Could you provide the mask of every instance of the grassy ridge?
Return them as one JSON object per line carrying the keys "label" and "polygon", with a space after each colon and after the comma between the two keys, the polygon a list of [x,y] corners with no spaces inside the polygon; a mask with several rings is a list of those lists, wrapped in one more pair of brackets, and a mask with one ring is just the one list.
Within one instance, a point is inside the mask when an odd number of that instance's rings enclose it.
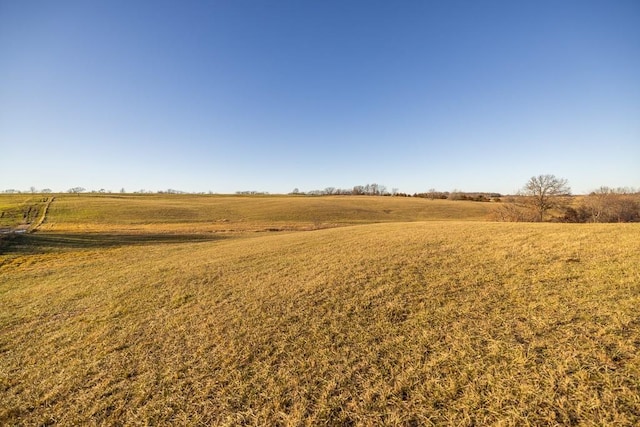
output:
{"label": "grassy ridge", "polygon": [[242,238],[192,242],[126,240],[114,245],[47,246],[37,235],[21,236],[22,242],[0,268],[0,424],[37,424],[55,422],[65,424],[376,425],[522,425],[563,424],[632,425],[640,423],[640,269],[640,228],[636,225],[495,224],[474,222],[365,224],[303,233],[255,235]]}
{"label": "grassy ridge", "polygon": [[212,231],[261,231],[270,229],[291,230],[305,230],[363,223],[435,220],[485,220],[493,207],[490,203],[458,202],[409,198],[375,197],[353,197],[347,196],[329,197],[268,196],[261,197],[181,195],[68,195],[57,197],[50,209],[49,218],[43,229],[50,231],[90,231],[95,232],[114,231],[189,232],[193,233]]}

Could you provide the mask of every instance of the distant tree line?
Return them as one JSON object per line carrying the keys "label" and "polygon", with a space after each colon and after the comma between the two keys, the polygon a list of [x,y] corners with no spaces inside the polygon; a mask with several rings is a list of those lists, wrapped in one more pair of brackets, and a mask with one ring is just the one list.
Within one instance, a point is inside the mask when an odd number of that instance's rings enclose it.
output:
{"label": "distant tree line", "polygon": [[270,192],[266,192],[251,190],[247,191],[236,191],[236,194],[239,195],[268,195],[269,193]]}
{"label": "distant tree line", "polygon": [[[143,189],[138,190],[133,192],[133,194],[206,194],[208,193],[191,193],[184,191],[174,189],[170,189],[165,190],[151,191]],[[65,192],[72,194],[88,193],[95,194],[115,194],[112,190],[101,189],[99,190],[88,190],[83,187],[79,186],[70,188]],[[0,192],[0,193],[13,194],[33,193],[44,194],[53,192],[51,189],[47,188],[39,190],[32,186],[29,191],[23,191],[12,189],[7,189]],[[128,192],[124,188],[120,188],[119,193],[124,194]],[[210,190],[208,194],[214,194]]]}
{"label": "distant tree line", "polygon": [[462,200],[477,201],[500,201],[501,193],[477,192],[464,192],[456,190],[449,192],[447,191],[443,192],[431,189],[426,192],[409,194],[408,193],[400,192],[398,188],[392,188],[390,191],[385,185],[374,183],[363,185],[357,185],[351,188],[343,189],[345,188],[327,187],[321,190],[313,190],[305,192],[301,191],[297,188],[288,194],[293,195],[304,195],[315,196],[338,195],[379,196],[412,197],[434,199]]}
{"label": "distant tree line", "polygon": [[500,193],[490,192],[464,192],[457,190],[441,192],[434,189],[430,189],[425,193],[420,193],[414,194],[414,197],[428,198],[434,200],[438,199],[447,200],[461,200],[485,202],[494,201],[499,202],[502,196]]}
{"label": "distant tree line", "polygon": [[[438,191],[432,188],[426,192],[409,194],[399,191],[398,187],[390,190],[384,185],[376,183],[369,183],[364,185],[358,185],[348,188],[327,187],[321,190],[312,190],[304,192],[296,188],[288,194],[293,195],[320,196],[337,195],[378,196],[413,197],[433,199],[463,200],[476,201],[499,201],[502,196],[498,193],[478,192],[463,192],[458,190],[448,191]],[[207,192],[192,193],[170,188],[166,190],[153,191],[142,189],[131,192],[127,192],[124,187],[117,191],[121,194],[129,193],[136,194],[215,194],[211,191]],[[68,188],[66,192],[72,194],[90,193],[95,194],[114,194],[113,191],[104,189],[96,190],[89,190],[80,186]],[[270,193],[265,191],[249,190],[235,191],[236,195],[269,195]],[[32,186],[28,192],[32,193],[52,193],[52,190],[47,188],[39,190]],[[11,193],[18,194],[27,192],[13,189],[9,189],[2,191],[5,193]]]}
{"label": "distant tree line", "polygon": [[52,193],[52,190],[48,188],[43,189],[38,191],[35,187],[31,187],[29,191],[26,191],[26,192],[14,189],[7,189],[3,191],[3,193],[8,194],[13,194],[32,193],[32,194],[39,193]]}
{"label": "distant tree line", "polygon": [[358,185],[348,189],[344,189],[333,187],[327,187],[322,190],[313,190],[305,192],[301,192],[297,187],[289,194],[294,195],[308,195],[312,196],[331,195],[358,195],[381,196],[397,195],[398,189],[393,188],[390,193],[385,185],[374,183],[370,184]]}

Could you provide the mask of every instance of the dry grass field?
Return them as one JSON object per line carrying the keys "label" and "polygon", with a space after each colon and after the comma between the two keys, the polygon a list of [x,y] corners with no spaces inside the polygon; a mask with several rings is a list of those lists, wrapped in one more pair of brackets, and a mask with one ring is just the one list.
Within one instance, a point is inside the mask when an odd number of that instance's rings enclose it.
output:
{"label": "dry grass field", "polygon": [[43,231],[62,232],[123,232],[193,232],[197,233],[283,230],[306,230],[378,222],[400,222],[430,220],[486,220],[491,212],[490,203],[481,203],[439,200],[435,201],[411,198],[333,196],[329,197],[271,196],[133,195],[81,195],[58,197],[56,203],[52,205],[48,223],[43,227]]}
{"label": "dry grass field", "polygon": [[290,197],[148,196],[113,197],[59,196],[51,206],[46,221],[36,233],[13,237],[0,248],[0,425],[330,425],[467,426],[490,425],[639,425],[640,413],[640,224],[557,224],[493,223],[486,220],[491,204],[393,198],[341,197],[314,198]]}

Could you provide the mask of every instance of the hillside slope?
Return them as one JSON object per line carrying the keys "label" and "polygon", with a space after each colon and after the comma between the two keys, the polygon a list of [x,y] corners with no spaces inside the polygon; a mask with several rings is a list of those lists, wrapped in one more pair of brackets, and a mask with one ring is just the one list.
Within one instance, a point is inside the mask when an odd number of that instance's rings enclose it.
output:
{"label": "hillside slope", "polygon": [[0,268],[0,424],[62,424],[377,425],[483,425],[500,422],[506,425],[572,424],[631,425],[640,423],[640,270],[640,228],[636,225],[501,224],[464,222],[426,222],[365,225],[299,233],[257,235],[240,239],[178,243],[167,241],[49,249],[32,240],[29,251],[17,248]]}
{"label": "hillside slope", "polygon": [[163,195],[84,195],[59,195],[51,207],[48,220],[43,230],[61,232],[120,232],[124,230],[144,232],[222,232],[280,230],[307,230],[356,224],[434,220],[486,220],[493,207],[491,203],[394,197],[345,196],[327,197],[273,196]]}

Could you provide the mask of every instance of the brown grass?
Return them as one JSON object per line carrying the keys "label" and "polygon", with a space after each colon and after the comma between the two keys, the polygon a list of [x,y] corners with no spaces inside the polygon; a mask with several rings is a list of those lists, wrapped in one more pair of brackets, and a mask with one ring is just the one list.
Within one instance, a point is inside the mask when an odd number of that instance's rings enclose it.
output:
{"label": "brown grass", "polygon": [[51,206],[47,221],[41,230],[55,232],[92,232],[177,233],[236,232],[309,230],[367,223],[437,220],[485,220],[493,207],[488,203],[392,197],[341,196],[329,197],[263,196],[138,195],[60,195]]}
{"label": "brown grass", "polygon": [[525,224],[437,221],[428,222],[372,224],[285,234],[242,235],[232,239],[192,240],[192,236],[132,235],[121,240],[101,234],[72,236],[41,233],[21,237],[0,259],[0,424],[123,425],[159,424],[204,425],[634,425],[640,423],[640,234],[638,224],[593,225]]}

